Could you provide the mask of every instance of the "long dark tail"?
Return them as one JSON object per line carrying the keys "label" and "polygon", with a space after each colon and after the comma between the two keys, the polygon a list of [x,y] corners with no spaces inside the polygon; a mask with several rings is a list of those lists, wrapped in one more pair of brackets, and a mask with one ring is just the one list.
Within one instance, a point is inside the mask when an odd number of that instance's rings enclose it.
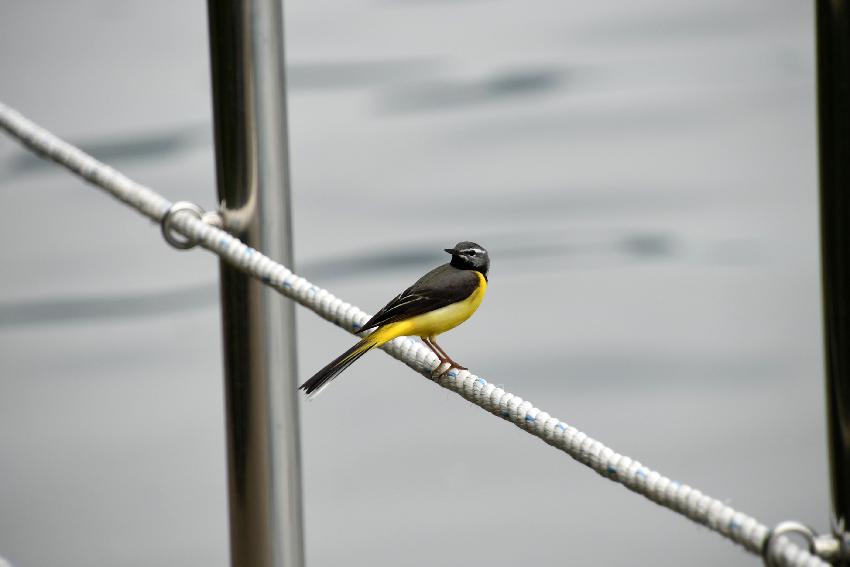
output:
{"label": "long dark tail", "polygon": [[378,345],[375,335],[375,333],[364,338],[331,362],[300,386],[299,389],[304,391],[308,397],[313,397],[319,393],[328,383],[371,349]]}

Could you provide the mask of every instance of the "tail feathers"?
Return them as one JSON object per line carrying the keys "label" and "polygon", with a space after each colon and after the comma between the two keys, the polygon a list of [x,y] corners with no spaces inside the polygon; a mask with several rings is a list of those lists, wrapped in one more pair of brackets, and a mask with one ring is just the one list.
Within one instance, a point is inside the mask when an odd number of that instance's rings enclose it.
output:
{"label": "tail feathers", "polygon": [[333,379],[370,350],[378,344],[371,335],[363,339],[319,371],[312,377],[299,387],[300,390],[304,390],[308,398],[314,398]]}

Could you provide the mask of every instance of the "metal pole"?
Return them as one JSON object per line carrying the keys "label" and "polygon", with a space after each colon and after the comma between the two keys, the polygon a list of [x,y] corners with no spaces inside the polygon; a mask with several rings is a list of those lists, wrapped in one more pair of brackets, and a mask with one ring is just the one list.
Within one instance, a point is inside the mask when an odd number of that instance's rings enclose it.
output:
{"label": "metal pole", "polygon": [[[304,565],[295,345],[295,306],[254,280],[222,263],[220,267],[224,357],[231,551],[232,565],[242,567],[300,567]],[[281,0],[208,0],[208,8],[218,192],[226,229],[248,244],[292,267],[282,15]]]}
{"label": "metal pole", "polygon": [[822,272],[824,307],[826,387],[829,450],[831,467],[832,501],[835,527],[842,532],[847,529],[850,516],[850,0],[816,0],[817,36],[817,70],[819,123]]}

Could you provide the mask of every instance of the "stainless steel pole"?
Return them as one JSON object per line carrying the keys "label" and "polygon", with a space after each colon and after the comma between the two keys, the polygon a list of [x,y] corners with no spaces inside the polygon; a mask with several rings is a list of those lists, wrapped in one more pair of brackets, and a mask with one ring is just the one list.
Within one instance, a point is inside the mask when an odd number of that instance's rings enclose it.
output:
{"label": "stainless steel pole", "polygon": [[822,272],[824,305],[826,385],[829,451],[830,457],[833,512],[836,527],[842,531],[847,530],[850,517],[850,0],[816,0],[817,36],[817,69],[819,126]]}
{"label": "stainless steel pole", "polygon": [[[259,283],[222,263],[220,267],[224,357],[231,551],[232,565],[242,567],[300,567],[304,564],[296,368],[294,305]],[[281,0],[208,0],[208,8],[218,192],[226,229],[248,244],[292,267],[282,9]]]}

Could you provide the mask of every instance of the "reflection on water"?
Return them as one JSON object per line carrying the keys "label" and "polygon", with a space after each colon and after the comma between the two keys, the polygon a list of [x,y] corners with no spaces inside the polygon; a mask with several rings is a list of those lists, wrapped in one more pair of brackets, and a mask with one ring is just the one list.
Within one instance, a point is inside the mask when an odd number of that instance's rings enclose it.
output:
{"label": "reflection on water", "polygon": [[[137,162],[152,161],[175,157],[191,149],[209,147],[211,143],[211,133],[208,126],[204,124],[142,134],[137,133],[127,136],[106,136],[93,141],[79,140],[67,140],[72,144],[103,162],[119,166]],[[21,148],[0,171],[0,183],[9,181],[20,175],[51,168],[57,168],[55,164]]]}
{"label": "reflection on water", "polygon": [[[759,25],[772,15],[760,9],[750,10],[745,6],[737,5],[733,8],[706,9],[695,5],[686,10],[674,9],[664,14],[640,12],[625,15],[614,13],[604,20],[594,22],[578,32],[583,40],[597,42],[608,42],[615,36],[618,44],[628,44],[638,42],[656,45],[660,42],[692,41],[702,39],[715,40],[744,33],[753,27]],[[775,16],[782,17],[778,12]]]}
{"label": "reflection on water", "polygon": [[464,79],[448,80],[416,81],[389,91],[382,96],[381,109],[390,112],[410,112],[461,109],[472,106],[548,93],[561,88],[565,82],[566,72],[556,69],[513,69],[475,80]]}
{"label": "reflection on water", "polygon": [[213,283],[188,288],[104,297],[59,297],[35,301],[20,300],[12,302],[0,302],[0,327],[52,323],[70,323],[81,320],[134,319],[144,317],[168,315],[212,305],[218,300],[218,285]]}
{"label": "reflection on water", "polygon": [[352,61],[341,62],[329,61],[309,63],[295,62],[287,66],[287,85],[291,90],[330,89],[346,89],[381,86],[401,81],[407,81],[419,79],[424,76],[432,75],[443,67],[440,61],[435,59],[390,59],[386,60]]}

